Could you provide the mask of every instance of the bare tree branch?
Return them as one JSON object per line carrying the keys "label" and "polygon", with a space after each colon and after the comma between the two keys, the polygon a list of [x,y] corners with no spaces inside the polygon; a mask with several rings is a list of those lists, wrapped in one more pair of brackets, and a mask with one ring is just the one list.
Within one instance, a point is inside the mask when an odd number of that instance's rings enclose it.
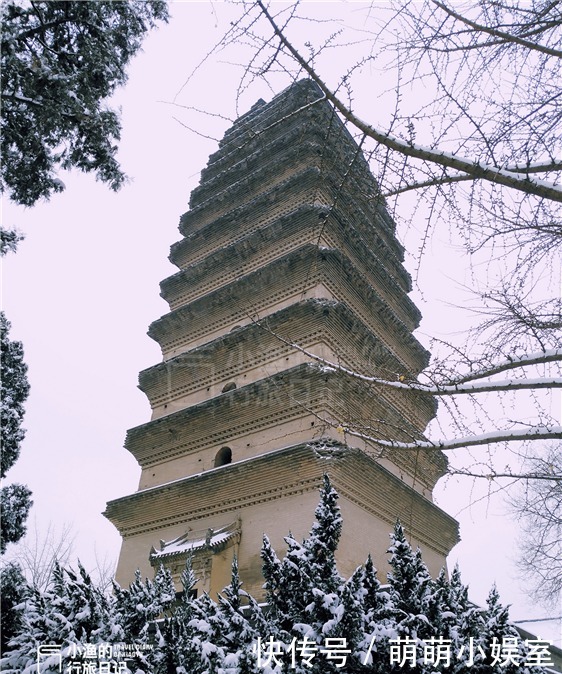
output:
{"label": "bare tree branch", "polygon": [[257,0],[257,4],[271,25],[279,40],[308,75],[320,88],[326,97],[342,115],[347,120],[364,134],[381,144],[406,156],[426,160],[441,166],[462,171],[476,179],[481,179],[512,188],[525,193],[534,195],[557,202],[562,202],[562,188],[546,181],[531,179],[527,174],[518,174],[499,167],[495,167],[462,158],[448,152],[434,150],[428,147],[406,142],[388,133],[381,131],[358,117],[340,101],[319,76],[311,65],[307,62],[287,39],[261,0]]}
{"label": "bare tree branch", "polygon": [[[552,362],[562,362],[562,349],[554,349],[550,351],[511,358],[502,363],[496,364],[445,383],[428,385],[414,381],[406,381],[405,377],[397,373],[397,382],[370,375],[365,375],[345,366],[328,360],[317,355],[295,343],[290,342],[279,335],[268,330],[272,334],[279,340],[293,349],[302,353],[328,370],[338,371],[362,381],[396,389],[415,391],[421,393],[433,396],[445,396],[484,393],[504,391],[504,392],[531,389],[543,389],[562,388],[562,377],[549,377],[482,382],[476,384],[470,383],[478,380],[488,378],[505,371],[524,367]],[[262,329],[268,329],[261,324]]]}
{"label": "bare tree branch", "polygon": [[372,442],[382,447],[403,450],[416,450],[420,449],[445,451],[476,446],[489,445],[495,443],[534,440],[545,440],[562,439],[562,426],[538,427],[521,431],[515,430],[499,431],[487,433],[476,436],[469,436],[451,440],[402,442],[380,439],[345,426],[343,432],[350,435]]}
{"label": "bare tree branch", "polygon": [[[454,175],[447,174],[440,177],[436,177],[426,181],[414,182],[402,187],[384,191],[382,196],[387,197],[394,196],[416,190],[422,190],[431,187],[475,180],[473,176],[468,174]],[[517,165],[510,167],[505,167],[505,171],[524,174],[538,173],[562,170],[562,162],[551,161],[546,163],[541,163],[533,166]]]}
{"label": "bare tree branch", "polygon": [[[535,50],[542,53],[562,59],[562,51],[550,48],[534,42],[527,40],[506,32],[480,24],[467,18],[456,12],[437,0],[431,0],[432,3],[444,11],[450,16],[479,32],[483,32],[499,39],[503,42],[513,43],[524,47],[531,50]],[[479,48],[483,45],[478,45]]]}

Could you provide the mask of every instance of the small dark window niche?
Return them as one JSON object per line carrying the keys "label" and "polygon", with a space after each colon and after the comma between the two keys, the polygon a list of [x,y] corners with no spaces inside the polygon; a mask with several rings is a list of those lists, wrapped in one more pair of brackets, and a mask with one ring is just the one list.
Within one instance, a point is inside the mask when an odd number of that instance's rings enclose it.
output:
{"label": "small dark window niche", "polygon": [[218,467],[232,463],[232,452],[231,448],[227,447],[222,447],[215,456],[214,467]]}

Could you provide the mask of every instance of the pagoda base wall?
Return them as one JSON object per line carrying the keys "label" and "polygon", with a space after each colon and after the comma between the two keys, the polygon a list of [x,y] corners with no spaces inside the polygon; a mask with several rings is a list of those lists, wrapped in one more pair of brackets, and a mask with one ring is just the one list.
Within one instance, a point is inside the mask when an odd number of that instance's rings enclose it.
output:
{"label": "pagoda base wall", "polygon": [[[149,559],[150,549],[159,547],[159,540],[170,541],[192,530],[218,529],[236,520],[241,528],[236,550],[242,579],[247,591],[260,597],[262,584],[260,552],[264,533],[268,536],[281,557],[286,549],[284,538],[290,531],[295,538],[301,539],[307,535],[313,521],[323,475],[327,473],[339,494],[344,521],[342,537],[337,557],[340,571],[347,578],[370,554],[385,580],[389,535],[397,519],[401,520],[413,545],[422,547],[425,562],[434,576],[445,564],[446,556],[458,540],[457,523],[437,507],[361,451],[330,441],[283,449],[144,491],[108,503],[106,515],[119,529],[124,539],[117,574],[117,582],[128,585],[138,567],[143,575],[153,575]],[[224,577],[224,564],[216,563],[217,575]],[[206,589],[217,588],[210,572]]]}

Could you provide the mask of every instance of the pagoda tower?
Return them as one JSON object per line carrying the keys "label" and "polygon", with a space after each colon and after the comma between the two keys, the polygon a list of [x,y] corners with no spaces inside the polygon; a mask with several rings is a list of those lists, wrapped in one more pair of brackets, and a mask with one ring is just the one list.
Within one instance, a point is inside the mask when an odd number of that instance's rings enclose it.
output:
{"label": "pagoda tower", "polygon": [[306,79],[291,86],[268,103],[261,100],[233,124],[209,161],[180,221],[181,240],[172,246],[170,259],[180,270],[161,283],[161,293],[171,310],[151,325],[148,334],[160,344],[164,361],[141,372],[138,380],[152,407],[151,421],[128,431],[126,446],[142,468],[138,492],[109,502],[105,513],[124,537],[116,579],[127,584],[138,567],[145,576],[163,562],[177,579],[190,555],[198,581],[197,590],[217,593],[229,582],[231,561],[236,554],[245,589],[258,597],[262,586],[260,549],[264,532],[281,555],[287,533],[304,537],[311,526],[324,472],[339,493],[344,523],[338,558],[339,572],[348,576],[371,553],[377,567],[385,571],[389,533],[399,516],[413,544],[420,546],[431,572],[437,574],[458,537],[457,523],[432,502],[432,489],[447,467],[442,452],[389,449],[345,432],[351,427],[377,439],[404,441],[420,438],[435,412],[435,403],[427,396],[364,382],[315,361],[307,352],[357,372],[392,380],[402,376],[415,379],[430,357],[413,335],[421,316],[408,296],[411,281],[403,266],[403,250],[361,150],[315,85]]}

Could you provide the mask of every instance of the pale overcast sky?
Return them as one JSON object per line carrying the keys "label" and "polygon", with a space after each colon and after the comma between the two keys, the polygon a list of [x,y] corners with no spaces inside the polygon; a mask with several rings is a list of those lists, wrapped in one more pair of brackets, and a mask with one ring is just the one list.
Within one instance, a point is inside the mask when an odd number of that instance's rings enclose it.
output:
{"label": "pale overcast sky", "polygon": [[[162,359],[158,345],[145,334],[150,323],[168,310],[159,294],[158,282],[175,271],[167,260],[170,245],[180,238],[176,227],[181,214],[187,210],[189,194],[216,143],[184,128],[173,116],[206,135],[221,137],[229,122],[172,107],[161,101],[171,101],[195,66],[221,36],[232,15],[232,7],[219,3],[180,2],[171,4],[171,23],[151,33],[145,43],[144,52],[131,63],[129,85],[117,94],[116,103],[122,106],[123,132],[119,157],[131,181],[116,195],[90,175],[72,174],[62,176],[67,192],[31,209],[15,208],[4,199],[3,226],[16,226],[27,235],[16,255],[8,255],[3,264],[3,306],[12,325],[12,337],[23,340],[31,387],[25,422],[27,433],[20,459],[9,474],[9,480],[28,483],[35,503],[30,520],[43,530],[50,524],[72,523],[78,534],[75,551],[88,567],[96,555],[117,557],[121,538],[102,514],[106,501],[136,491],[140,470],[123,446],[126,429],[148,421],[150,408],[143,394],[136,388],[138,372]],[[458,561],[474,601],[482,603],[493,582],[497,584],[504,602],[513,604],[512,620],[546,616],[546,610],[525,599],[518,586],[512,561],[516,554],[517,525],[508,521],[500,499],[485,500],[467,509],[472,487],[452,481],[436,490],[439,505],[460,520],[463,542],[454,549],[448,564]],[[204,66],[177,99],[180,103],[234,118],[239,68],[218,59]],[[443,329],[449,311],[443,289],[451,286],[459,259],[437,240],[432,249],[436,262],[424,288],[426,303],[416,300],[428,320],[421,325],[425,333]],[[238,112],[246,111],[259,97],[270,100],[272,93],[256,85],[244,94]],[[528,627],[560,644],[560,625],[543,623]],[[317,12],[340,11],[342,4],[316,3]]]}

